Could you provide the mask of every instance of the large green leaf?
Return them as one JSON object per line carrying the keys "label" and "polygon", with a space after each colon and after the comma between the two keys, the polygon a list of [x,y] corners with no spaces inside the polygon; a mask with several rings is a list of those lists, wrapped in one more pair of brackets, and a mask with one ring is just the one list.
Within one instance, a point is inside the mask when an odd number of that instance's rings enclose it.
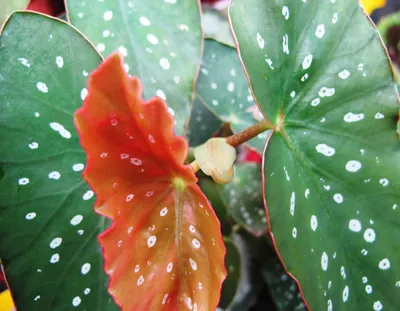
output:
{"label": "large green leaf", "polygon": [[[249,89],[248,84],[235,49],[213,40],[209,39],[205,41],[205,47],[204,56],[198,81],[196,87],[196,96],[216,114],[221,120],[230,124],[233,132],[239,132],[264,119],[254,101]],[[263,151],[265,143],[268,133],[262,133],[255,138],[249,141],[249,145],[256,148],[259,152]]]}
{"label": "large green leaf", "polygon": [[242,59],[248,73],[253,91],[265,115],[274,125],[274,133],[270,139],[264,158],[265,197],[270,219],[272,236],[288,271],[299,281],[305,298],[311,310],[395,310],[399,309],[400,273],[400,248],[397,238],[400,234],[400,146],[396,128],[399,110],[398,99],[388,59],[377,32],[356,1],[290,0],[261,0],[243,1],[233,0],[230,12]]}
{"label": "large green leaf", "polygon": [[10,13],[14,11],[15,10],[21,10],[26,8],[29,2],[29,0],[1,0],[0,3],[0,26],[6,20]]}
{"label": "large green leaf", "polygon": [[242,225],[246,230],[257,236],[261,235],[267,231],[266,217],[263,202],[261,190],[262,189],[261,174],[261,169],[260,165],[243,163],[235,166],[235,176],[231,183],[224,186],[223,196],[227,204],[228,212],[238,224]]}
{"label": "large green leaf", "polygon": [[72,24],[85,33],[103,55],[108,55],[117,50],[125,57],[125,70],[131,75],[138,76],[144,85],[144,95],[146,99],[156,95],[167,100],[170,111],[176,117],[176,134],[183,135],[190,113],[194,83],[201,60],[202,40],[202,35],[198,2],[191,0],[172,0],[130,1],[126,0],[112,1],[93,1],[67,0],[69,18]]}
{"label": "large green leaf", "polygon": [[73,113],[81,104],[87,93],[85,86],[88,74],[100,64],[101,58],[87,40],[68,24],[33,13],[17,13],[11,16],[0,37],[0,65],[1,69],[0,104],[0,253],[18,311],[46,310],[57,311],[71,310],[74,306],[84,310],[118,310],[107,293],[108,279],[103,271],[103,262],[100,248],[97,242],[97,235],[105,230],[107,226],[104,219],[93,212],[94,194],[80,177],[85,163],[85,156],[80,146],[73,122]]}

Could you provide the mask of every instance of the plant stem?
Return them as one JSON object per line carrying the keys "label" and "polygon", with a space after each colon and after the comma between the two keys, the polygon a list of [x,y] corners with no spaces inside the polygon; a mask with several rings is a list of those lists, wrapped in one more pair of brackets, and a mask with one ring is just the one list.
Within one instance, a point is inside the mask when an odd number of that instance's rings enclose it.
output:
{"label": "plant stem", "polygon": [[[259,134],[273,128],[271,124],[265,120],[260,122],[246,129],[241,132],[237,133],[226,138],[226,142],[231,146],[235,147],[253,138]],[[187,162],[191,162],[190,164],[193,168],[195,173],[201,168],[195,159],[194,156],[193,148],[190,148],[188,154],[187,158]]]}
{"label": "plant stem", "polygon": [[265,120],[263,120],[248,128],[240,132],[226,138],[226,142],[230,145],[234,147],[235,147],[253,138],[259,134],[264,132],[270,129],[272,129],[272,125],[268,122]]}

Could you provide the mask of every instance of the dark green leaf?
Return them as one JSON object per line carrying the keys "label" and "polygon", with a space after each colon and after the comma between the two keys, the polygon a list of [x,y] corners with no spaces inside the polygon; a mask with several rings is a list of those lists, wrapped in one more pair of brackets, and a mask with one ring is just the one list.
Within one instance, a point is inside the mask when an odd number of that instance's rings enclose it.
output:
{"label": "dark green leaf", "polygon": [[226,252],[225,262],[225,266],[228,272],[227,278],[225,280],[222,286],[221,297],[219,304],[219,307],[224,309],[227,308],[233,299],[237,291],[241,273],[241,263],[240,254],[234,242],[228,239],[225,239]]}
{"label": "dark green leaf", "polygon": [[399,112],[398,99],[389,62],[377,32],[356,1],[340,0],[332,1],[314,0],[300,1],[262,0],[244,1],[232,0],[231,16],[242,59],[247,70],[254,93],[265,115],[275,125],[275,132],[269,140],[264,161],[265,198],[269,213],[272,234],[288,271],[298,279],[310,310],[395,310],[399,309],[400,275],[400,247],[395,237],[400,236],[400,146],[396,128]]}
{"label": "dark green leaf", "polygon": [[262,273],[266,282],[267,282],[273,299],[279,311],[303,311],[307,310],[299,292],[298,287],[296,283],[293,279],[289,277],[274,251],[271,249],[265,261],[262,269]]}
{"label": "dark green leaf", "polygon": [[101,58],[88,41],[68,24],[33,13],[17,13],[12,15],[0,38],[0,60],[1,68],[0,81],[0,159],[2,175],[0,182],[0,253],[18,311],[48,310],[55,311],[72,310],[75,306],[82,310],[118,310],[107,292],[108,279],[103,271],[103,260],[96,236],[107,227],[104,219],[93,212],[94,194],[81,178],[86,156],[80,146],[73,122],[73,113],[80,105],[87,92],[85,87],[88,74],[100,64]]}
{"label": "dark green leaf", "polygon": [[262,196],[261,166],[254,164],[237,164],[235,167],[235,176],[231,183],[224,186],[223,196],[226,202],[227,202],[228,212],[238,224],[242,225],[247,230],[251,233],[257,236],[261,235],[267,231],[266,216]]}
{"label": "dark green leaf", "polygon": [[227,207],[224,201],[222,196],[223,186],[219,184],[217,184],[211,179],[207,177],[200,177],[198,184],[210,202],[218,218],[221,223],[221,231],[224,236],[229,236],[232,230],[232,226],[227,216]]}
{"label": "dark green leaf", "polygon": [[234,232],[231,237],[239,251],[241,260],[241,275],[237,292],[232,302],[226,310],[229,311],[239,311],[248,310],[257,303],[258,298],[264,285],[264,283],[261,271],[265,254],[265,242],[261,239],[257,238],[240,229],[238,232]]}
{"label": "dark green leaf", "polygon": [[197,97],[195,99],[189,124],[189,129],[187,133],[187,137],[189,141],[190,146],[197,146],[203,144],[222,128],[223,122],[204,104]]}
{"label": "dark green leaf", "polygon": [[199,6],[198,1],[188,0],[170,0],[130,1],[126,0],[112,1],[95,1],[67,0],[69,16],[72,24],[85,33],[95,44],[98,50],[105,56],[117,50],[125,57],[125,69],[130,75],[139,76],[144,86],[144,97],[149,98],[157,95],[167,101],[170,108],[170,113],[176,117],[176,134],[183,135],[190,113],[194,84],[201,58],[202,40]]}
{"label": "dark green leaf", "polygon": [[[211,109],[222,121],[230,123],[233,133],[244,130],[264,118],[263,117],[254,101],[249,89],[248,84],[235,49],[220,43],[209,38],[205,43],[204,57],[199,78],[196,86],[197,97]],[[259,135],[248,142],[251,146],[256,148],[259,152],[263,151],[268,132]]]}

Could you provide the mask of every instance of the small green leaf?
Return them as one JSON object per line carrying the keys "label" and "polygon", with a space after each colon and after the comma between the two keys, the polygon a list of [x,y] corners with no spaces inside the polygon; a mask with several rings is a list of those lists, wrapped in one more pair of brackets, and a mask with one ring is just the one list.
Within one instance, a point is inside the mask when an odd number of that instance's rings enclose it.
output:
{"label": "small green leaf", "polygon": [[228,212],[238,224],[242,225],[245,229],[254,235],[257,236],[261,235],[267,231],[266,216],[262,196],[261,166],[254,164],[239,164],[235,166],[235,176],[231,183],[224,186],[223,196],[226,202],[227,202]]}
{"label": "small green leaf", "polygon": [[125,71],[134,76],[138,76],[144,85],[144,97],[147,99],[156,95],[167,101],[170,108],[170,113],[174,115],[176,120],[175,130],[178,135],[183,134],[189,118],[193,95],[194,84],[201,59],[202,41],[202,36],[199,7],[199,2],[191,0],[167,1],[162,0],[140,1],[130,1],[126,0],[114,1],[86,1],[84,5],[81,0],[67,0],[69,18],[72,24],[78,28],[94,42],[99,52],[107,56],[116,50],[125,57]]}
{"label": "small green leaf", "polygon": [[96,236],[109,226],[104,217],[97,216],[93,210],[94,194],[82,179],[81,174],[85,164],[85,155],[80,146],[73,122],[73,113],[81,104],[87,92],[85,87],[88,74],[100,64],[101,58],[89,43],[74,29],[66,23],[34,13],[17,13],[11,16],[0,37],[0,60],[1,68],[0,81],[0,161],[1,165],[0,194],[0,254],[18,311],[47,310],[57,311],[68,310],[78,307],[83,310],[118,310],[107,291],[108,278],[103,271],[103,262]]}
{"label": "small green leaf", "polygon": [[[248,84],[235,49],[220,43],[211,39],[205,40],[205,47],[204,56],[196,89],[197,97],[211,109],[222,121],[230,123],[233,132],[239,132],[251,126],[257,122],[264,119],[254,101],[249,89]],[[259,152],[263,151],[266,139],[270,132],[264,132],[248,142],[250,146],[257,148]]]}
{"label": "small green leaf", "polygon": [[29,0],[4,0],[0,2],[0,25],[4,23],[7,18],[8,18],[9,14],[16,10],[22,10],[26,8],[29,2]]}
{"label": "small green leaf", "polygon": [[241,274],[241,260],[239,251],[237,247],[233,241],[229,239],[224,239],[226,249],[225,266],[227,270],[228,274],[222,286],[221,296],[219,304],[219,307],[224,309],[227,308],[234,298],[238,289],[239,282]]}
{"label": "small green leaf", "polygon": [[271,227],[271,234],[288,271],[299,281],[306,301],[311,310],[397,310],[399,306],[400,280],[400,249],[395,237],[400,236],[400,142],[395,128],[399,113],[398,98],[389,61],[377,32],[356,1],[340,0],[333,1],[315,0],[302,1],[260,0],[244,1],[233,0],[230,12],[242,59],[248,73],[253,91],[264,113],[276,130],[269,140],[264,157],[264,189]]}

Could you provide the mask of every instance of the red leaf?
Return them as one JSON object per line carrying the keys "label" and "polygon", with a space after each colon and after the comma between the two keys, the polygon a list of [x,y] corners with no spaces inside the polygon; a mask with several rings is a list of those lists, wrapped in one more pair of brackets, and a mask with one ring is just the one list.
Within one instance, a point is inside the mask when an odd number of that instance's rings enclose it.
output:
{"label": "red leaf", "polygon": [[27,7],[27,10],[30,10],[50,15],[56,17],[65,12],[65,9],[63,0],[31,0]]}
{"label": "red leaf", "polygon": [[173,134],[174,119],[168,112],[166,104],[157,96],[143,103],[141,84],[137,78],[129,78],[123,70],[121,57],[117,54],[112,54],[89,79],[89,91],[82,108],[77,111],[75,118],[82,144],[87,154],[87,166],[84,176],[98,196],[95,208],[98,212],[114,220],[113,226],[99,237],[104,252],[106,272],[111,276],[109,291],[123,310],[135,311],[146,310],[214,310],[219,300],[221,283],[226,275],[224,264],[225,247],[220,232],[220,224],[211,206],[197,185],[197,179],[191,167],[184,165],[188,147],[186,140]]}

